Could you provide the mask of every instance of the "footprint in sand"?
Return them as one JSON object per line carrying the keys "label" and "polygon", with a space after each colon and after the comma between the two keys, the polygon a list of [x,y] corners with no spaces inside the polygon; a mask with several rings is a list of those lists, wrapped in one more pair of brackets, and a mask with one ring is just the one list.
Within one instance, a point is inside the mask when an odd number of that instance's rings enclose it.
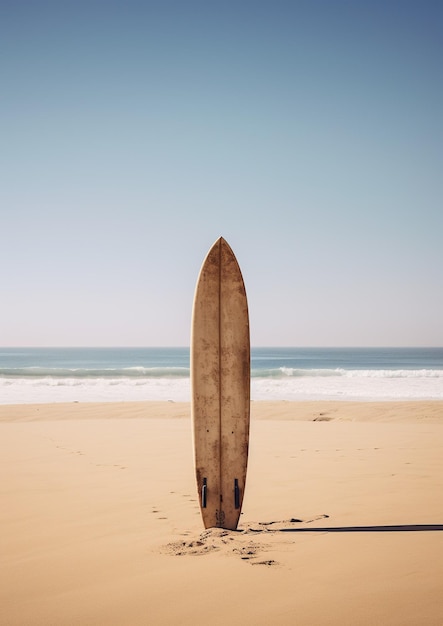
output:
{"label": "footprint in sand", "polygon": [[[294,517],[284,520],[279,520],[251,523],[247,528],[234,531],[218,528],[209,528],[196,537],[169,543],[161,549],[161,553],[172,556],[198,556],[218,552],[222,555],[240,558],[244,562],[252,565],[275,566],[280,566],[279,562],[274,559],[264,559],[263,554],[276,547],[281,551],[278,545],[282,543],[287,544],[287,541],[282,539],[281,531],[290,528],[299,528],[301,523],[307,524],[329,518],[328,514],[320,514],[304,520]],[[190,536],[190,531],[181,532],[181,536]],[[265,537],[272,542],[266,543],[260,540]],[[257,540],[252,539],[251,536],[257,538]]]}
{"label": "footprint in sand", "polygon": [[216,552],[220,552],[227,556],[233,556],[251,564],[256,564],[277,565],[276,561],[272,559],[268,560],[264,560],[260,559],[261,553],[269,548],[268,544],[259,543],[251,540],[248,536],[247,531],[232,531],[216,528],[211,528],[200,534],[198,538],[185,541],[180,541],[167,544],[162,550],[163,553],[174,556],[200,556]]}
{"label": "footprint in sand", "polygon": [[159,514],[161,514],[156,518],[160,520],[165,520],[169,519],[167,517],[163,515],[161,510],[155,507],[151,510],[151,513],[156,515]]}
{"label": "footprint in sand", "polygon": [[221,549],[215,545],[206,542],[202,540],[193,540],[189,541],[181,541],[169,543],[161,552],[174,556],[199,556]]}

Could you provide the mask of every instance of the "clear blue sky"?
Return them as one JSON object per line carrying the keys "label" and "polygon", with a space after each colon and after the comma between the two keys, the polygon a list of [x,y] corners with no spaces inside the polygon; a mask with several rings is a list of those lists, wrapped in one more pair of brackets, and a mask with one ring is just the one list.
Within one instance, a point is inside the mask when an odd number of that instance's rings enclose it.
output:
{"label": "clear blue sky", "polygon": [[242,268],[249,298],[252,345],[338,346],[443,345],[442,2],[429,0],[193,1],[8,1],[0,0],[1,179],[0,184],[0,346],[90,345],[188,345],[193,292],[200,265],[209,247],[221,234],[230,243]]}

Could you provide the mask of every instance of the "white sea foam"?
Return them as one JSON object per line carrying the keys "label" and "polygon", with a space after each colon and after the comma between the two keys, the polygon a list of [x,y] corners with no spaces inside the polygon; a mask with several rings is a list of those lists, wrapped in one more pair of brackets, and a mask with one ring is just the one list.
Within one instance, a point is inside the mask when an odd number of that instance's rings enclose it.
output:
{"label": "white sea foam", "polygon": [[109,377],[99,378],[64,378],[42,377],[43,378],[0,379],[0,404],[71,402],[103,402],[159,400],[187,401],[190,399],[189,378],[125,378],[121,377],[115,378]]}
{"label": "white sea foam", "polygon": [[306,376],[295,379],[253,379],[252,384],[252,398],[256,400],[364,400],[376,400],[380,401],[399,400],[443,399],[443,378],[435,376],[415,376],[401,377],[397,376],[357,375],[341,375],[333,376],[315,377]]}
{"label": "white sea foam", "polygon": [[[251,381],[251,396],[253,400],[317,400],[321,399],[352,400],[402,400],[443,399],[443,370],[329,370],[321,376],[319,370],[313,371],[305,370],[303,375],[289,375],[285,373],[278,376],[253,377]],[[0,377],[0,404],[69,402],[143,401],[156,400],[190,401],[190,381],[188,376],[113,376],[82,377],[73,375],[61,377],[47,376],[18,378],[14,377]]]}

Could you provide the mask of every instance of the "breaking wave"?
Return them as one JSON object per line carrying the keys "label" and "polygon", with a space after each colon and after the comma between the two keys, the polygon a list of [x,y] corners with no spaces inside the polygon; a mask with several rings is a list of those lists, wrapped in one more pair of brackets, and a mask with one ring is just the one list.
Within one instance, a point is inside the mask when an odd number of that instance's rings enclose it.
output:
{"label": "breaking wave", "polygon": [[60,368],[38,367],[33,367],[15,368],[0,368],[0,377],[17,378],[37,378],[48,377],[56,379],[77,378],[153,378],[160,378],[189,377],[189,368],[183,367],[146,367],[138,366],[123,368]]}
{"label": "breaking wave", "polygon": [[[0,378],[22,379],[33,378],[42,378],[58,380],[73,379],[93,379],[172,378],[189,378],[191,370],[187,367],[152,367],[134,366],[123,368],[60,368],[38,367],[10,368],[0,368]],[[308,369],[284,367],[265,369],[251,369],[251,378],[264,378],[277,379],[313,377],[318,378],[342,377],[355,378],[443,378],[443,370],[429,369],[412,370],[404,369],[344,369],[340,368],[330,369]]]}
{"label": "breaking wave", "polygon": [[261,378],[309,377],[339,377],[362,378],[443,378],[443,370],[430,370],[426,369],[416,370],[409,370],[405,369],[395,370],[386,369],[382,370],[378,369],[360,369],[348,370],[340,368],[330,369],[301,369],[285,367],[279,367],[281,368],[262,370],[256,369],[252,371],[252,377]]}

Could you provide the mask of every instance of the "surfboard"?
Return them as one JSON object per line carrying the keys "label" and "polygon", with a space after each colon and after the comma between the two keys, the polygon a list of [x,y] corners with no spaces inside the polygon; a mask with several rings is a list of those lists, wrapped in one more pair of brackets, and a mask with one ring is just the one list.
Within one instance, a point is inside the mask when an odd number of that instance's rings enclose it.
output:
{"label": "surfboard", "polygon": [[249,441],[250,401],[250,350],[248,306],[244,283],[238,262],[229,245],[223,238],[219,238],[210,249],[202,265],[196,287],[193,306],[191,338],[191,384],[196,480],[204,528],[217,527],[236,530],[240,516],[245,487]]}

